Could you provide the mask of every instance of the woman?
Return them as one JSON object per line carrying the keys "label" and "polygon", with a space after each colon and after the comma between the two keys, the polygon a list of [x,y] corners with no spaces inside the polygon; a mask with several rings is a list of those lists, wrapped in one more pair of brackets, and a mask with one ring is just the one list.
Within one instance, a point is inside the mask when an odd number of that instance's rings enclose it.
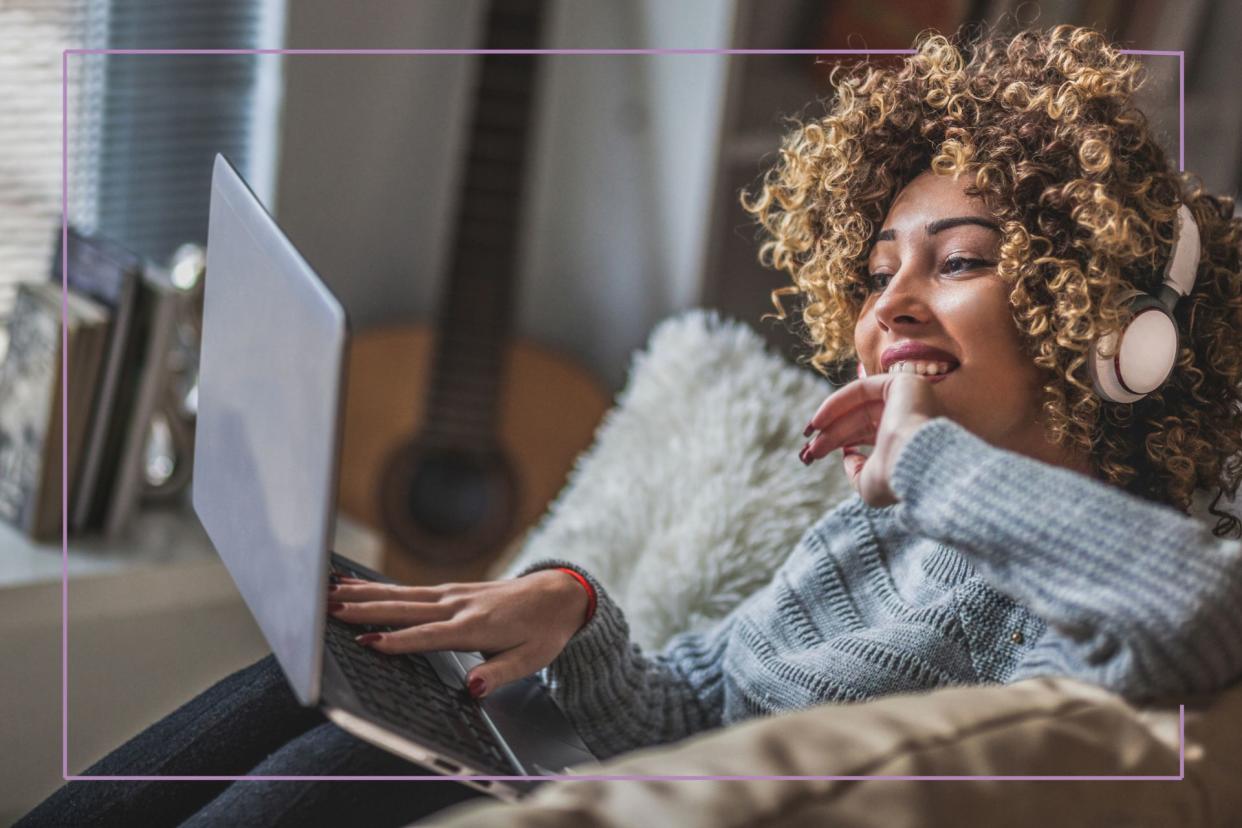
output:
{"label": "woman", "polygon": [[[811,525],[775,577],[708,632],[679,634],[657,655],[631,644],[624,615],[590,573],[565,561],[540,561],[512,580],[406,588],[350,580],[333,587],[330,611],[343,620],[399,627],[359,641],[384,653],[460,649],[495,653],[467,676],[475,696],[546,667],[545,682],[596,754],[603,758],[763,713],[957,684],[1006,683],[1042,674],[1075,675],[1139,701],[1223,688],[1242,674],[1242,543],[1225,539],[1240,523],[1216,507],[1242,478],[1242,228],[1229,199],[1210,197],[1173,172],[1131,100],[1139,68],[1089,29],[1058,28],[961,46],[931,34],[896,71],[864,65],[838,78],[830,112],[793,130],[775,167],[746,204],[770,235],[761,255],[794,278],[778,295],[804,294],[816,368],[831,376],[856,362],[860,377],[831,395],[808,423],[804,463],[839,449],[857,493]],[[227,773],[274,751],[256,770],[307,774],[392,772],[397,762],[295,706],[269,658],[221,683],[86,773]],[[437,807],[425,798],[451,786],[379,786],[237,783],[161,810],[153,785],[91,794],[98,782],[62,790],[29,816],[32,825],[72,811],[82,825],[100,800],[150,825],[196,814],[189,824],[226,824],[267,805],[269,820],[350,812],[369,824],[400,824]],[[1171,270],[1176,234],[1190,288],[1173,312],[1182,339],[1171,376],[1136,402],[1107,402],[1095,392],[1093,342],[1109,360],[1106,336],[1128,319],[1127,291],[1153,292]],[[1216,488],[1214,532],[1186,516],[1193,491]],[[232,737],[238,742],[195,759],[186,744],[213,746]]]}

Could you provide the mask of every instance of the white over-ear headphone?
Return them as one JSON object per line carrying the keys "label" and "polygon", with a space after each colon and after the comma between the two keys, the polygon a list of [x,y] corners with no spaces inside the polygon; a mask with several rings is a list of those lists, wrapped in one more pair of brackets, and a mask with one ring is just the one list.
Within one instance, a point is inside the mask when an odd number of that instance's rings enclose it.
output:
{"label": "white over-ear headphone", "polygon": [[[1132,320],[1118,333],[1111,333],[1092,343],[1088,357],[1088,364],[1096,394],[1107,401],[1118,403],[1132,403],[1140,400],[1163,384],[1169,377],[1175,364],[1179,345],[1177,326],[1172,314],[1177,301],[1191,292],[1196,278],[1201,250],[1199,229],[1188,207],[1183,204],[1178,208],[1173,248],[1165,272],[1163,283],[1156,294],[1142,293],[1131,299]],[[1114,353],[1111,357],[1101,357],[1097,348]]]}

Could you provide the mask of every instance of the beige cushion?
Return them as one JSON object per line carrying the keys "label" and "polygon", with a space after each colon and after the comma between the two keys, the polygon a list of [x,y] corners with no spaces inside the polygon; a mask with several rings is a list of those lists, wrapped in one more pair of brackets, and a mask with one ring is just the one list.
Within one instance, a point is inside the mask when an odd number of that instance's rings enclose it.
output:
{"label": "beige cushion", "polygon": [[[450,826],[714,826],[1001,826],[1101,825],[1106,826],[1239,826],[1242,818],[1242,684],[1216,697],[1186,701],[1186,773],[1183,781],[896,781],[892,780],[678,781],[570,781],[546,785],[518,806],[476,801],[456,808],[425,824]],[[601,765],[595,772],[612,774],[797,775],[992,775],[1178,775],[1178,709],[1138,710],[1108,691],[1070,678],[1042,677],[1004,686],[953,687],[926,693],[891,696],[859,704],[823,706],[747,722],[668,746],[634,752]]]}

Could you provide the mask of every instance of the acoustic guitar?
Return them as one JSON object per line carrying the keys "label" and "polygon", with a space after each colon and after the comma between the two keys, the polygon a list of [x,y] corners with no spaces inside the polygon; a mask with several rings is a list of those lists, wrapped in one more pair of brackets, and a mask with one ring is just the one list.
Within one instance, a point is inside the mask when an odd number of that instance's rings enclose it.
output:
{"label": "acoustic guitar", "polygon": [[[482,54],[449,274],[439,304],[436,325],[377,328],[357,333],[350,352],[340,478],[340,509],[384,536],[383,572],[403,583],[424,584],[482,579],[495,572],[564,484],[575,458],[587,447],[610,402],[610,393],[571,359],[511,334],[516,287],[516,252],[526,153],[538,58],[528,55]],[[487,8],[486,49],[526,49],[538,44],[543,0],[496,0]]]}

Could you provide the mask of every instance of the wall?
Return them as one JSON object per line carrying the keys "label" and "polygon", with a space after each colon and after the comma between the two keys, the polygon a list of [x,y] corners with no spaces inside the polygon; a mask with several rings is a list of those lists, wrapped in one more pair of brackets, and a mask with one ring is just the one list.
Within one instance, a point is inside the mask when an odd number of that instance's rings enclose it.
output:
{"label": "wall", "polygon": [[[723,55],[686,56],[550,56],[545,59],[541,107],[535,126],[516,333],[574,355],[612,391],[621,388],[631,352],[662,317],[697,302],[726,66]],[[346,305],[356,329],[379,324],[426,321],[434,311],[445,266],[474,65],[468,56],[295,56],[287,58],[276,216]],[[478,1],[352,2],[348,15],[332,0],[298,0],[288,8],[287,40],[289,48],[478,48],[484,4]],[[689,0],[677,3],[609,0],[553,0],[549,5],[547,46],[554,48],[714,47],[729,45],[734,0]]]}

